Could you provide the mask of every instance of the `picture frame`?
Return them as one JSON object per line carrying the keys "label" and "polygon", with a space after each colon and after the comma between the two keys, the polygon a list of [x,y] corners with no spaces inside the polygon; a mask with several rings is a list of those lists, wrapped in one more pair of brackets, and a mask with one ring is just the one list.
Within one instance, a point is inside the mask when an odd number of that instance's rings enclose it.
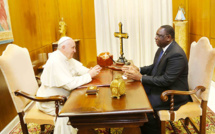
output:
{"label": "picture frame", "polygon": [[2,44],[9,43],[14,41],[13,36],[11,24],[9,12],[8,0],[0,0],[0,44]]}

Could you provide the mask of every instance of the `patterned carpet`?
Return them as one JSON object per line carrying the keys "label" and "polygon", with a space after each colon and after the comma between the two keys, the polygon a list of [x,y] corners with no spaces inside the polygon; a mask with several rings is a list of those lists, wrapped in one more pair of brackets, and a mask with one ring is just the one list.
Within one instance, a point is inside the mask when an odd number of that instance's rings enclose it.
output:
{"label": "patterned carpet", "polygon": [[[205,133],[210,134],[215,134],[215,114],[209,107],[207,110],[207,117],[206,124],[207,122],[206,128],[207,132]],[[118,128],[107,130],[109,129],[102,128],[100,129],[95,129],[95,134],[106,134],[110,131],[111,134],[118,134],[123,131],[123,128]],[[30,123],[29,125],[28,123],[28,128],[29,134],[39,134],[40,132],[40,126],[36,124],[32,123]],[[183,124],[183,121],[179,120],[181,121],[174,122],[174,126],[175,125],[177,129],[179,134],[187,134],[187,133],[182,124]],[[13,129],[10,133],[11,134],[22,134],[22,132],[20,124],[18,123]],[[166,122],[166,134],[174,134],[174,132],[169,122]],[[50,125],[46,125],[44,134],[50,134],[54,128],[54,126]],[[192,126],[189,123],[188,128],[192,134],[196,134],[196,133]],[[195,124],[199,125],[200,121],[199,117],[192,119],[197,123]]]}
{"label": "patterned carpet", "polygon": [[[207,110],[206,121],[206,134],[215,134],[215,114],[208,106]],[[177,129],[179,134],[187,134],[187,133],[182,124],[183,122],[184,124],[184,122],[180,120],[181,121],[174,122],[174,126],[175,125]],[[174,134],[174,132],[169,122],[166,122],[166,133],[169,134]],[[189,123],[188,128],[192,134],[197,134],[193,128],[192,125],[190,125]],[[200,120],[198,116],[197,118],[195,118],[193,119],[198,126],[199,126],[200,122]]]}

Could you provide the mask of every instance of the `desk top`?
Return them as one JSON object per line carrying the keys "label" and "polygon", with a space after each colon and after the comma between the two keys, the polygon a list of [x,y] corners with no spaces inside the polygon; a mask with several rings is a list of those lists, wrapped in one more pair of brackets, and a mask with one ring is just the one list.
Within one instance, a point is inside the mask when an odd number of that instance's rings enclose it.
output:
{"label": "desk top", "polygon": [[[81,88],[73,90],[70,95],[67,101],[59,114],[60,117],[65,116],[69,117],[80,116],[88,116],[109,115],[113,115],[132,114],[136,113],[141,114],[146,113],[153,112],[153,110],[144,89],[141,83],[142,82],[135,81],[133,82],[126,82],[126,94],[120,97],[120,99],[115,98],[111,98],[111,92],[110,87],[97,87],[99,88],[98,95],[90,95],[86,96],[85,94],[87,88]],[[122,72],[120,71],[114,71],[104,68],[106,69],[102,69],[101,73],[93,79],[90,83],[84,86],[97,85],[110,84],[113,78],[117,75],[122,74]]]}

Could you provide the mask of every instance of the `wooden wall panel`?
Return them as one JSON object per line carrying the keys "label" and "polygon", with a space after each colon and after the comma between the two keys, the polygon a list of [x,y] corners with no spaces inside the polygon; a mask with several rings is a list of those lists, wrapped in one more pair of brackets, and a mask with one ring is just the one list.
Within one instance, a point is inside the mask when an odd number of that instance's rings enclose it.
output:
{"label": "wooden wall panel", "polygon": [[[9,3],[10,12],[11,16],[11,22],[14,38],[14,43],[20,46],[27,47],[29,51],[34,50],[40,47],[41,41],[39,37],[40,31],[40,23],[39,18],[40,18],[38,10],[38,2],[33,0],[25,1],[23,0],[18,2],[14,0],[10,0]],[[13,4],[16,3],[18,4]]]}
{"label": "wooden wall panel", "polygon": [[17,114],[17,112],[16,111],[12,100],[8,89],[5,81],[1,70],[0,71],[0,101],[1,99],[0,104],[1,109],[0,112],[0,132],[3,130],[7,123],[8,124]]}
{"label": "wooden wall panel", "polygon": [[20,46],[24,46],[24,44],[26,36],[23,36],[27,34],[26,33],[27,29],[26,29],[24,24],[22,23],[26,23],[24,21],[24,8],[21,8],[26,6],[22,3],[26,3],[24,1],[16,2],[16,0],[8,0],[9,9],[11,21],[12,31],[13,31],[14,43]]}
{"label": "wooden wall panel", "polygon": [[[210,42],[213,48],[215,48],[215,39],[211,39]],[[215,69],[214,67],[213,77],[212,75],[212,80],[215,81]],[[214,4],[215,4],[215,3],[214,2]]]}
{"label": "wooden wall panel", "polygon": [[66,21],[67,27],[67,35],[75,39],[82,39],[83,37],[83,26],[81,6],[81,0],[58,0],[59,12],[59,17],[62,18],[63,16],[65,23]]}
{"label": "wooden wall panel", "polygon": [[[213,45],[215,42],[214,43],[215,34],[215,25],[214,27],[215,20],[215,16],[214,14],[215,10],[214,5],[215,7],[215,0],[204,0],[206,1],[198,0],[188,0],[189,2],[189,16],[190,38],[190,42],[195,41],[193,40],[197,41],[202,37],[204,36],[208,37],[212,44],[214,48],[215,46]],[[215,72],[213,75],[213,81],[215,81]]]}
{"label": "wooden wall panel", "polygon": [[24,8],[24,17],[23,24],[25,27],[26,32],[25,35],[25,40],[24,47],[25,47],[30,51],[37,49],[41,47],[41,43],[42,41],[40,35],[41,35],[40,20],[40,15],[38,11],[39,7],[38,1],[32,0],[28,0],[30,1],[23,3],[25,4],[25,8],[22,7],[23,10]]}
{"label": "wooden wall panel", "polygon": [[8,44],[3,44],[1,45],[0,46],[0,55],[2,55],[2,53],[5,49]]}
{"label": "wooden wall panel", "polygon": [[41,35],[42,46],[51,45],[53,41],[54,42],[57,41],[58,37],[57,36],[59,35],[57,35],[59,27],[58,26],[59,21],[59,17],[57,1],[55,0],[47,0],[43,1],[38,1],[39,8],[38,10],[40,18],[40,26],[41,32],[40,37]]}
{"label": "wooden wall panel", "polygon": [[208,38],[210,37],[210,0],[205,0],[204,2],[201,0],[189,0],[189,13],[190,33],[193,34],[209,37]]}
{"label": "wooden wall panel", "polygon": [[[210,39],[211,43],[211,45],[212,45],[214,49],[215,47],[215,24],[214,26],[215,22],[215,0],[211,0],[211,41]],[[213,81],[215,81],[215,70],[214,68],[213,78],[212,76]]]}
{"label": "wooden wall panel", "polygon": [[199,42],[197,41],[203,36],[199,35],[190,34],[190,46],[193,41]]}
{"label": "wooden wall panel", "polygon": [[[94,5],[94,0],[82,0],[82,8],[83,14],[82,12],[83,16],[83,28],[84,38],[93,39],[97,38],[96,37],[95,32],[95,20]],[[90,48],[93,49],[97,49],[95,48]]]}
{"label": "wooden wall panel", "polygon": [[[79,56],[80,60],[83,64],[83,65],[87,66],[86,65],[87,62],[85,57],[86,57],[85,51],[85,47],[84,40],[82,39],[80,39],[79,44]],[[76,45],[76,47],[77,47],[77,46]]]}
{"label": "wooden wall panel", "polygon": [[[18,1],[13,0],[9,0],[9,5],[11,20],[12,27],[14,38],[14,44],[16,44],[22,47],[26,47],[29,51],[31,56],[32,61],[39,59],[38,58],[38,54],[41,52],[45,52],[47,53],[52,51],[52,49],[47,50],[46,48],[51,48],[51,44],[57,40],[58,32],[58,23],[59,19],[58,17],[59,15],[57,1],[48,0],[44,1],[36,1],[32,0],[26,1],[22,0]],[[0,47],[0,51],[4,51],[1,49]],[[46,49],[46,51],[44,50],[42,49]]]}
{"label": "wooden wall panel", "polygon": [[82,0],[82,8],[83,26],[83,40],[80,49],[81,61],[84,65],[88,67],[92,67],[92,66],[97,64],[97,60],[96,55],[97,57],[96,48],[96,43],[95,26],[95,22],[94,5],[94,0]]}
{"label": "wooden wall panel", "polygon": [[92,48],[96,48],[96,40],[94,39],[84,39],[85,48],[86,52],[85,50],[86,65],[88,67],[92,67],[96,65],[97,63],[97,51],[96,49],[92,49]]}
{"label": "wooden wall panel", "polygon": [[215,38],[215,0],[211,0],[211,7],[210,5],[211,9],[211,31],[210,29],[211,33],[211,38]]}

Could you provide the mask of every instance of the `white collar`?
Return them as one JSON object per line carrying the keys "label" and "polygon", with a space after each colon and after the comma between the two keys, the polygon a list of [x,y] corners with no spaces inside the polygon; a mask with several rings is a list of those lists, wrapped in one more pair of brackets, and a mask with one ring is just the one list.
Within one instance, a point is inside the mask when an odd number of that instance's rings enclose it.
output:
{"label": "white collar", "polygon": [[168,44],[168,45],[163,48],[162,47],[163,52],[165,52],[169,46],[170,46],[173,41],[172,42]]}
{"label": "white collar", "polygon": [[61,59],[62,58],[64,60],[68,61],[69,60],[60,50],[56,50],[56,53],[59,53]]}

